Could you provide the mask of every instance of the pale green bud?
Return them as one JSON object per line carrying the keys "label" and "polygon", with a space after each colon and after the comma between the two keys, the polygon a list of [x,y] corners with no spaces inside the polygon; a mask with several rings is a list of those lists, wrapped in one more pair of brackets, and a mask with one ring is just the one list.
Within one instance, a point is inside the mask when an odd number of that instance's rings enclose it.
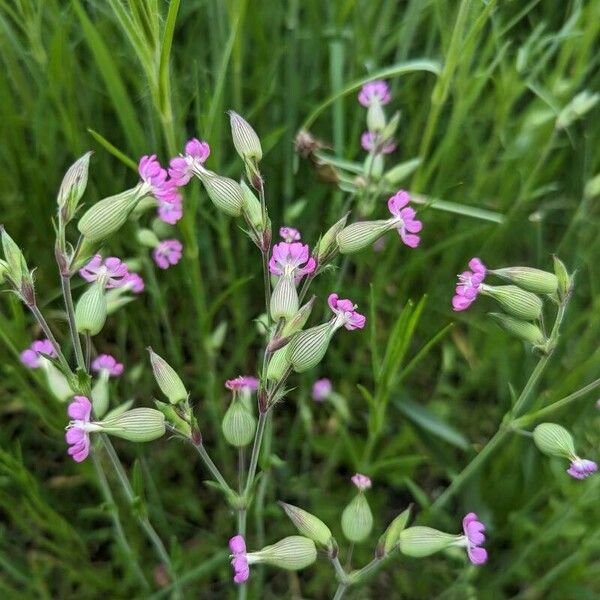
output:
{"label": "pale green bud", "polygon": [[88,334],[93,336],[98,334],[104,326],[107,316],[107,305],[104,290],[104,282],[99,278],[84,292],[78,301],[75,310],[75,321],[77,329],[80,333]]}
{"label": "pale green bud", "polygon": [[298,507],[280,501],[279,503],[293,523],[300,534],[312,540],[316,543],[328,548],[332,545],[332,533],[325,523],[315,516],[308,512]]}
{"label": "pale green bud", "polygon": [[150,229],[143,228],[139,229],[136,235],[137,241],[142,245],[149,248],[154,248],[159,245],[160,241],[156,234]]}
{"label": "pale green bud", "polygon": [[287,320],[294,316],[299,310],[299,300],[297,291],[293,276],[290,274],[285,274],[280,276],[271,295],[270,306],[270,310],[272,319],[277,322],[281,319]]}
{"label": "pale green bud", "polygon": [[105,294],[107,305],[107,314],[111,315],[124,306],[134,301],[136,297],[127,294],[127,289],[122,287],[107,290]]}
{"label": "pale green bud", "polygon": [[239,183],[232,179],[208,171],[199,175],[202,182],[210,199],[217,208],[230,216],[237,217],[241,216],[244,197],[243,191]]}
{"label": "pale green bud", "polygon": [[3,226],[0,226],[0,233],[2,242],[2,246],[5,259],[5,275],[17,289],[20,289],[23,279],[29,276],[29,271],[24,257],[19,247],[9,235],[6,231]]}
{"label": "pale green bud", "polygon": [[163,436],[165,432],[165,419],[163,413],[158,410],[150,408],[136,408],[127,411],[113,418],[101,422],[102,430],[111,435],[125,439],[134,442],[145,442],[154,440]]}
{"label": "pale green bud", "polygon": [[282,337],[288,337],[301,330],[302,330],[309,318],[313,308],[316,297],[314,296],[298,310],[295,315],[286,322],[282,331]]}
{"label": "pale green bud", "polygon": [[3,284],[5,280],[5,276],[7,273],[8,269],[8,265],[5,260],[0,259],[0,284]]}
{"label": "pale green bud", "polygon": [[564,264],[557,256],[553,256],[554,270],[557,278],[558,284],[558,292],[561,299],[566,297],[570,291],[573,283],[572,277],[568,272]]}
{"label": "pale green bud", "polygon": [[253,441],[256,428],[256,419],[240,399],[235,398],[230,405],[224,416],[222,423],[222,432],[227,442],[234,447],[241,448],[247,446]]}
{"label": "pale green bud", "polygon": [[307,567],[314,563],[317,557],[317,552],[313,540],[302,536],[289,536],[272,545],[265,547],[257,552],[247,553],[248,564],[261,563],[271,565],[282,569],[296,571]]}
{"label": "pale green bud", "polygon": [[98,202],[88,209],[80,219],[77,226],[81,234],[90,242],[98,242],[103,240],[108,237],[122,227],[137,204],[143,197],[140,190],[140,186],[113,196],[108,197]]}
{"label": "pale green bud", "polygon": [[405,528],[410,516],[410,507],[409,507],[395,518],[390,524],[379,540],[377,548],[377,556],[382,557],[388,554],[398,546],[400,542],[400,537]]}
{"label": "pale green bud", "polygon": [[50,391],[58,401],[65,402],[71,398],[74,393],[66,377],[46,358],[42,357],[40,363],[44,371],[48,387]]}
{"label": "pale green bud", "polygon": [[506,315],[503,313],[488,313],[498,324],[503,329],[508,333],[522,340],[538,346],[544,344],[546,340],[540,328],[532,323]]}
{"label": "pale green bud", "polygon": [[381,132],[385,128],[386,124],[386,119],[385,114],[380,102],[373,100],[370,104],[367,110],[367,126],[369,131],[374,132]]}
{"label": "pale green bud", "polygon": [[257,134],[248,122],[236,112],[229,110],[232,138],[235,148],[238,154],[245,162],[249,161],[258,162],[262,159],[262,150],[260,140]]}
{"label": "pale green bud", "polygon": [[380,137],[382,145],[384,145],[392,140],[398,128],[399,123],[401,115],[399,111],[396,111],[392,117],[381,131],[380,133]]}
{"label": "pale green bud", "polygon": [[344,228],[337,236],[337,241],[341,254],[349,254],[357,252],[371,245],[389,230],[391,226],[389,220],[379,220],[375,221],[362,221],[354,223]]}
{"label": "pale green bud", "polygon": [[60,186],[57,198],[58,208],[64,222],[67,223],[72,219],[77,209],[78,204],[84,193],[88,182],[88,174],[90,157],[93,152],[87,152],[80,158],[67,170]]}
{"label": "pale green bud", "polygon": [[155,406],[160,412],[164,414],[166,421],[172,425],[176,430],[187,437],[191,436],[191,427],[189,423],[179,415],[174,406],[166,403],[155,400]]}
{"label": "pale green bud", "polygon": [[333,327],[331,323],[325,323],[323,324],[298,333],[294,336],[288,346],[288,356],[294,371],[299,373],[309,370],[318,364],[323,358],[326,352],[331,338],[333,334]]}
{"label": "pale green bud", "polygon": [[542,423],[535,428],[533,432],[534,443],[542,453],[551,456],[571,458],[575,455],[575,450],[573,438],[567,429],[557,424],[551,423]]}
{"label": "pale green bud", "polygon": [[400,535],[400,551],[405,555],[417,558],[428,556],[454,545],[460,537],[455,535],[449,534],[429,527],[419,526],[415,526],[403,530]]}
{"label": "pale green bud", "polygon": [[253,227],[259,231],[264,230],[265,226],[263,222],[262,206],[259,200],[245,182],[240,183],[243,193],[243,199],[242,210],[246,218]]}
{"label": "pale green bud", "polygon": [[373,526],[373,516],[364,492],[359,492],[343,511],[341,520],[342,530],[346,538],[350,541],[356,543],[365,540],[369,535]]}
{"label": "pale green bud", "polygon": [[395,187],[404,180],[416,170],[422,162],[422,158],[416,158],[398,164],[386,172],[383,176],[387,183],[389,183]]}
{"label": "pale green bud", "polygon": [[584,189],[584,197],[588,199],[594,198],[600,195],[600,174],[597,174],[586,182]]}
{"label": "pale green bud", "polygon": [[594,93],[585,90],[575,96],[567,106],[562,110],[557,119],[556,124],[557,129],[563,129],[570,126],[575,121],[581,118],[597,104],[600,100],[600,94]]}
{"label": "pale green bud", "polygon": [[337,240],[337,235],[345,228],[349,213],[347,213],[327,230],[319,240],[314,250],[314,253],[317,259],[317,264],[320,265],[329,261],[335,254],[339,250]]}
{"label": "pale green bud", "polygon": [[509,281],[525,290],[535,293],[542,294],[553,294],[557,292],[558,281],[556,275],[545,271],[533,268],[516,266],[494,270],[489,272]]}
{"label": "pale green bud", "polygon": [[169,400],[172,404],[176,404],[188,398],[188,393],[181,379],[174,369],[161,357],[152,350],[152,348],[148,347],[149,354],[154,376],[157,383],[163,393]]}
{"label": "pale green bud", "polygon": [[528,321],[536,320],[540,318],[543,304],[541,299],[533,293],[523,290],[515,285],[495,286],[490,286],[481,284],[481,293],[490,296],[499,303],[504,310],[513,316]]}
{"label": "pale green bud", "polygon": [[270,359],[267,371],[267,379],[271,381],[280,381],[291,365],[287,346],[274,352]]}
{"label": "pale green bud", "polygon": [[109,386],[108,382],[110,377],[109,372],[105,369],[101,369],[97,379],[91,391],[91,396],[94,415],[100,419],[106,414],[109,404]]}
{"label": "pale green bud", "polygon": [[383,173],[384,165],[384,158],[382,154],[378,153],[376,154],[368,154],[364,162],[364,173],[369,175],[373,180],[379,180]]}

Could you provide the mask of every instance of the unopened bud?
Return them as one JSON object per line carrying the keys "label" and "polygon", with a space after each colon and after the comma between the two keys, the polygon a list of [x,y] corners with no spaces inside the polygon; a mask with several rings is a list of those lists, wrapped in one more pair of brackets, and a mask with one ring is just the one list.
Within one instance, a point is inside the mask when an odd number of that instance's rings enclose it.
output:
{"label": "unopened bud", "polygon": [[297,529],[300,534],[325,547],[331,547],[332,533],[325,523],[317,517],[306,511],[298,507],[283,502],[279,502],[280,506],[282,507]]}
{"label": "unopened bud", "polygon": [[68,223],[73,217],[77,209],[78,204],[85,191],[88,181],[89,160],[92,153],[88,151],[80,158],[67,170],[60,186],[57,198],[58,208],[64,223]]}
{"label": "unopened bud", "polygon": [[369,105],[367,112],[367,126],[369,131],[377,133],[382,131],[386,125],[386,119],[384,111],[379,101],[373,100]]}
{"label": "unopened bud", "polygon": [[149,354],[154,376],[157,383],[163,393],[169,400],[172,404],[176,404],[188,398],[188,393],[181,379],[174,369],[161,357],[152,350],[152,348],[148,347]]}
{"label": "unopened bud", "polygon": [[294,316],[299,310],[299,300],[297,291],[292,274],[285,274],[280,276],[271,295],[270,306],[270,310],[272,319],[277,322],[281,319],[287,320]]}
{"label": "unopened bud", "polygon": [[337,235],[345,228],[349,213],[347,213],[327,230],[319,240],[317,246],[315,247],[314,254],[316,256],[317,264],[320,265],[330,261],[340,248],[338,248]]}
{"label": "unopened bud", "polygon": [[185,419],[180,416],[173,405],[155,400],[154,402],[157,409],[164,415],[167,422],[180,433],[187,437],[191,437],[191,426]]}
{"label": "unopened bud", "polygon": [[314,543],[311,539],[301,536],[289,536],[272,545],[265,547],[258,552],[248,553],[247,558],[249,564],[258,563],[263,563],[287,570],[300,570],[309,566],[314,563],[317,557],[317,551]]}
{"label": "unopened bud", "polygon": [[135,408],[110,419],[101,422],[102,428],[106,433],[121,438],[134,442],[145,442],[154,440],[164,435],[165,431],[165,421],[163,413],[155,409],[149,408]]}
{"label": "unopened bud", "polygon": [[559,296],[562,300],[568,295],[571,289],[572,285],[572,276],[568,272],[564,264],[557,256],[553,256],[554,270],[557,278],[558,284],[558,290]]}
{"label": "unopened bud", "polygon": [[247,121],[236,112],[229,110],[232,138],[235,148],[238,154],[245,162],[250,161],[258,163],[262,158],[262,150],[259,138],[255,131]]}
{"label": "unopened bud", "polygon": [[400,542],[400,536],[406,525],[410,516],[410,507],[409,507],[394,519],[380,538],[378,543],[377,550],[378,555],[382,557],[388,554],[398,546]]}
{"label": "unopened bud", "polygon": [[248,222],[259,232],[265,230],[265,225],[263,222],[263,213],[261,204],[259,200],[245,182],[240,183],[243,193],[243,199],[242,210]]}
{"label": "unopened bud", "polygon": [[401,114],[398,110],[387,123],[380,133],[381,145],[384,145],[392,140],[397,131],[400,120]]}
{"label": "unopened bud", "polygon": [[400,551],[405,555],[417,558],[428,556],[451,546],[456,543],[460,536],[449,534],[429,527],[415,526],[403,530],[400,535]]}
{"label": "unopened bud", "polygon": [[318,364],[323,358],[327,350],[334,329],[330,323],[324,323],[324,324],[296,333],[288,346],[288,356],[294,371],[300,373],[309,370]]}
{"label": "unopened bud", "polygon": [[5,259],[4,266],[4,275],[12,284],[18,290],[20,290],[24,279],[27,279],[30,275],[24,256],[19,247],[9,235],[6,231],[3,226],[0,226],[0,234],[2,242],[2,246]]}
{"label": "unopened bud", "polygon": [[540,328],[532,323],[506,315],[503,313],[488,313],[498,324],[503,329],[508,333],[522,340],[537,346],[543,345],[546,340]]}
{"label": "unopened bud", "polygon": [[535,293],[544,294],[553,294],[557,292],[558,281],[556,275],[545,271],[533,268],[516,266],[494,270],[489,272],[509,281],[525,290]]}
{"label": "unopened bud", "polygon": [[508,313],[515,317],[528,321],[532,321],[540,318],[543,304],[541,299],[533,293],[524,290],[519,287],[513,285],[497,286],[490,286],[482,284],[480,289],[483,294],[490,296],[499,303],[502,308]]}
{"label": "unopened bud", "polygon": [[160,241],[156,234],[150,229],[143,228],[139,229],[136,235],[137,240],[140,244],[149,248],[154,248],[160,244]]}
{"label": "unopened bud", "polygon": [[104,284],[101,280],[97,280],[84,292],[78,301],[75,310],[75,322],[77,327],[77,331],[94,336],[98,334],[104,326],[107,316],[107,305],[104,290]]}
{"label": "unopened bud", "polygon": [[380,153],[371,153],[365,158],[364,165],[364,173],[369,174],[370,178],[374,180],[379,180],[383,174],[384,164],[384,156]]}
{"label": "unopened bud", "polygon": [[8,265],[5,260],[0,259],[0,285],[4,283],[6,274],[7,274],[8,269]]}
{"label": "unopened bud", "polygon": [[210,199],[217,208],[230,216],[237,217],[241,216],[244,199],[243,191],[239,183],[232,179],[207,171],[199,176]]}
{"label": "unopened bud", "polygon": [[101,369],[98,378],[91,391],[91,396],[94,414],[96,418],[101,418],[106,414],[109,404],[109,385],[108,383],[110,375],[109,371],[105,369]]}
{"label": "unopened bud", "polygon": [[290,368],[291,364],[288,352],[288,348],[286,347],[274,352],[269,362],[266,375],[268,380],[277,382],[281,380],[288,369]]}
{"label": "unopened bud", "polygon": [[353,543],[360,542],[368,537],[373,527],[373,516],[364,492],[359,492],[343,511],[341,520],[342,530],[346,538]]}
{"label": "unopened bud", "polygon": [[74,391],[69,384],[67,378],[47,359],[41,356],[40,363],[45,373],[47,384],[50,391],[58,401],[65,402],[73,397]]}
{"label": "unopened bud", "polygon": [[302,330],[309,318],[313,308],[316,297],[312,296],[310,300],[303,305],[296,313],[296,314],[287,321],[282,331],[282,337],[289,337],[301,330]]}
{"label": "unopened bud", "polygon": [[228,443],[233,446],[239,448],[245,447],[253,441],[256,428],[256,419],[240,399],[235,398],[230,405],[224,416],[222,423],[222,431],[225,438]]}
{"label": "unopened bud", "polygon": [[341,254],[350,254],[361,250],[371,245],[391,228],[389,220],[378,220],[376,221],[363,221],[354,223],[344,228],[337,236],[337,241]]}
{"label": "unopened bud", "polygon": [[542,423],[535,428],[533,432],[534,443],[542,453],[551,456],[563,457],[570,458],[575,456],[575,450],[573,438],[567,429],[557,424],[551,423]]}

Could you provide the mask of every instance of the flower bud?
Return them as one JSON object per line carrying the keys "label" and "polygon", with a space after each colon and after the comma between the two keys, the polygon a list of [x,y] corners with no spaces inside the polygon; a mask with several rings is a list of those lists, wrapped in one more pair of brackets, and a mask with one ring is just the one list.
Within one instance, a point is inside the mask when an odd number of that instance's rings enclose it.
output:
{"label": "flower bud", "polygon": [[298,310],[294,316],[287,321],[282,331],[282,337],[288,337],[299,331],[301,331],[308,320],[312,311],[316,297],[314,296]]}
{"label": "flower bud", "polygon": [[164,435],[165,431],[165,419],[163,413],[158,410],[150,408],[137,408],[126,411],[117,416],[105,421],[101,422],[102,428],[106,433],[121,438],[134,442],[145,442],[154,440]]}
{"label": "flower bud", "polygon": [[319,240],[314,250],[314,255],[316,256],[317,264],[320,265],[330,261],[338,250],[337,235],[345,228],[349,213],[347,213],[327,230]]}
{"label": "flower bud", "polygon": [[244,201],[244,196],[243,191],[239,183],[232,179],[218,175],[212,172],[207,172],[200,175],[200,178],[210,199],[217,208],[230,216],[237,217],[241,215]]}
{"label": "flower bud", "polygon": [[154,402],[156,407],[165,417],[166,421],[176,429],[180,433],[187,437],[191,437],[191,427],[189,423],[177,413],[176,409],[172,405],[155,400]]}
{"label": "flower bud", "polygon": [[401,533],[403,532],[410,516],[410,507],[409,507],[394,519],[380,538],[378,544],[376,551],[378,556],[382,557],[387,555],[399,545]]}
{"label": "flower bud", "polygon": [[169,400],[172,404],[176,404],[188,398],[187,391],[182,381],[174,369],[161,357],[152,350],[152,348],[148,347],[149,354],[154,376],[157,383],[163,393]]}
{"label": "flower bud", "polygon": [[102,369],[99,374],[98,378],[91,391],[91,395],[93,410],[95,417],[100,419],[105,415],[109,405],[109,385],[108,383],[110,374],[108,370]]}
{"label": "flower bud", "polygon": [[240,183],[243,193],[243,199],[242,210],[246,219],[256,230],[261,231],[265,229],[265,225],[263,222],[262,206],[259,200],[245,182]]}
{"label": "flower bud", "polygon": [[360,491],[346,507],[343,512],[341,520],[342,530],[346,538],[352,542],[360,542],[367,538],[372,529],[373,523],[373,517],[368,502],[364,493]]}
{"label": "flower bud", "polygon": [[77,226],[81,234],[86,238],[88,242],[98,242],[103,240],[115,232],[122,227],[133,210],[142,197],[139,192],[139,188],[137,187],[118,194],[101,200],[89,208],[80,219]]}
{"label": "flower bud", "polygon": [[70,167],[65,174],[58,192],[57,201],[59,212],[64,223],[68,223],[73,217],[75,213],[79,202],[85,191],[88,181],[88,176],[89,162],[92,152],[87,152]]}
{"label": "flower bud", "polygon": [[315,516],[308,512],[300,508],[280,501],[279,504],[284,510],[295,526],[300,534],[312,540],[316,543],[326,547],[331,547],[332,533],[325,523]]}
{"label": "flower bud", "polygon": [[309,370],[318,364],[324,356],[327,350],[333,331],[332,325],[328,322],[323,324],[298,333],[294,336],[290,342],[287,355],[294,370],[299,373]]}
{"label": "flower bud", "polygon": [[48,359],[41,357],[40,364],[44,371],[48,387],[50,391],[58,401],[65,402],[73,396],[74,392],[71,388],[67,379]]}
{"label": "flower bud", "polygon": [[370,132],[381,132],[385,128],[386,124],[386,119],[385,114],[380,102],[376,101],[372,101],[369,106],[367,110],[367,127]]}
{"label": "flower bud", "polygon": [[287,346],[283,348],[278,350],[271,356],[267,370],[267,380],[279,382],[291,365]]}
{"label": "flower bud", "polygon": [[460,536],[449,534],[429,527],[415,526],[403,530],[400,535],[400,551],[405,555],[417,558],[428,556],[451,546],[456,543]]}
{"label": "flower bud", "polygon": [[372,244],[390,229],[390,224],[388,220],[379,220],[375,221],[362,221],[354,223],[344,228],[336,237],[339,249],[342,254],[350,254],[361,250]]}
{"label": "flower bud", "polygon": [[504,310],[513,316],[528,321],[536,320],[540,318],[543,304],[541,299],[533,293],[523,290],[515,285],[495,286],[490,286],[482,284],[480,289],[483,294],[490,296],[497,301]]}
{"label": "flower bud", "polygon": [[104,326],[107,316],[107,305],[104,290],[104,283],[99,279],[90,286],[82,295],[78,301],[75,310],[75,322],[77,327],[77,331],[88,334],[93,336],[98,334]]}
{"label": "flower bud", "polygon": [[4,266],[4,276],[9,279],[14,287],[18,290],[20,290],[23,280],[29,276],[29,271],[24,257],[19,247],[9,235],[6,231],[3,226],[0,226],[0,234],[2,242],[2,246],[5,259]]}
{"label": "flower bud", "polygon": [[5,260],[0,259],[0,285],[4,283],[6,274],[7,274],[8,269],[8,265]]}
{"label": "flower bud", "polygon": [[229,110],[232,138],[235,148],[238,154],[245,162],[249,161],[258,162],[262,159],[262,150],[259,137],[249,123],[236,112]]}
{"label": "flower bud", "polygon": [[534,345],[542,345],[546,341],[540,328],[532,323],[506,315],[503,313],[488,313],[498,324],[503,329],[508,333],[522,340],[530,343]]}
{"label": "flower bud", "polygon": [[573,438],[567,429],[557,424],[551,423],[542,423],[535,428],[533,432],[534,443],[542,453],[552,456],[571,458],[575,455],[575,450]]}
{"label": "flower bud", "polygon": [[156,234],[150,229],[143,228],[139,229],[136,235],[137,241],[142,245],[149,248],[154,248],[160,244],[160,241]]}
{"label": "flower bud", "polygon": [[392,140],[397,131],[400,120],[401,115],[402,114],[398,111],[393,114],[392,118],[388,121],[384,128],[381,130],[380,135],[381,144],[384,145]]}
{"label": "flower bud", "polygon": [[364,172],[369,175],[371,179],[375,180],[379,180],[383,174],[384,162],[384,157],[380,152],[375,154],[368,154],[364,162]]}
{"label": "flower bud", "polygon": [[270,310],[272,319],[277,322],[281,319],[287,320],[294,316],[299,310],[299,299],[293,276],[285,274],[280,276],[271,295],[270,306]]}
{"label": "flower bud", "polygon": [[572,278],[569,274],[564,264],[557,256],[553,256],[554,268],[558,283],[558,292],[561,299],[566,297],[570,291],[572,284]]}
{"label": "flower bud", "polygon": [[226,412],[222,422],[222,431],[225,438],[228,443],[233,446],[239,448],[245,447],[253,441],[256,428],[256,419],[251,413],[241,400],[236,398],[232,402]]}
{"label": "flower bud", "polygon": [[301,536],[289,536],[272,545],[265,547],[258,552],[248,553],[247,558],[249,564],[258,563],[262,563],[288,570],[300,570],[309,566],[316,560],[317,556],[316,548],[314,543],[311,539]]}
{"label": "flower bud", "polygon": [[557,292],[558,281],[556,275],[545,271],[533,268],[516,266],[494,270],[489,272],[509,281],[527,291],[540,294],[553,294]]}

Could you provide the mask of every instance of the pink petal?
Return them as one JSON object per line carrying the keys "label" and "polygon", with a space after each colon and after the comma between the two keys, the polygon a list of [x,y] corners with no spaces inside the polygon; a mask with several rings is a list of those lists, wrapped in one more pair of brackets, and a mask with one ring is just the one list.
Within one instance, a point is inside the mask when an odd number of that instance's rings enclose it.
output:
{"label": "pink petal", "polygon": [[474,547],[468,549],[468,555],[471,563],[475,565],[479,565],[483,564],[487,561],[488,555],[487,551],[484,548]]}

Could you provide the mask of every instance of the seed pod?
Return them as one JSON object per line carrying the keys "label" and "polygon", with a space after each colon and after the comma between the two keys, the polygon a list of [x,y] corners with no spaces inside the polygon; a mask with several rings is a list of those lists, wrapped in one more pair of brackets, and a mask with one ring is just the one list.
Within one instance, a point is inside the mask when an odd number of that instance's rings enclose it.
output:
{"label": "seed pod", "polygon": [[390,524],[379,540],[377,548],[377,552],[378,556],[382,557],[388,554],[397,547],[400,542],[400,536],[406,525],[410,516],[410,507],[409,507],[395,518]]}
{"label": "seed pod", "polygon": [[494,270],[489,272],[511,282],[523,289],[533,293],[544,294],[553,294],[557,292],[558,280],[555,274],[534,268],[517,266]]}
{"label": "seed pod", "polygon": [[418,558],[428,556],[451,546],[457,542],[460,536],[445,533],[429,527],[415,526],[403,530],[400,535],[400,551],[405,555]]}
{"label": "seed pod", "polygon": [[299,300],[297,291],[292,274],[285,274],[280,276],[271,295],[270,306],[271,318],[277,323],[280,319],[288,320],[294,316],[299,310]]}
{"label": "seed pod", "polygon": [[270,565],[287,570],[300,570],[309,566],[316,560],[317,556],[316,548],[314,543],[311,539],[301,536],[289,536],[272,545],[265,547],[257,552],[249,553],[247,557],[249,564],[262,563]]}
{"label": "seed pod", "polygon": [[108,420],[101,422],[103,431],[111,435],[134,442],[145,442],[154,440],[164,435],[165,431],[164,414],[156,409],[148,408],[136,408],[125,412]]}
{"label": "seed pod", "polygon": [[332,533],[325,523],[317,517],[306,511],[298,507],[280,501],[279,504],[284,510],[299,532],[302,535],[325,547],[330,547],[332,538]]}
{"label": "seed pod", "polygon": [[241,400],[236,398],[234,399],[226,412],[222,422],[222,431],[225,438],[228,443],[233,446],[239,448],[245,447],[253,441],[256,428],[256,420]]}
{"label": "seed pod", "polygon": [[386,119],[384,110],[379,101],[372,100],[367,110],[367,127],[370,132],[380,132],[386,127]]}
{"label": "seed pod", "polygon": [[109,387],[108,383],[110,374],[106,369],[102,369],[99,374],[98,378],[91,391],[91,396],[94,414],[96,418],[101,418],[105,415],[109,405]]}
{"label": "seed pod", "polygon": [[346,538],[350,541],[356,543],[365,540],[371,532],[373,525],[373,517],[367,500],[364,493],[360,491],[346,507],[343,512],[341,520],[342,530]]}
{"label": "seed pod", "polygon": [[349,254],[357,252],[371,245],[391,228],[390,220],[379,220],[375,221],[362,221],[354,223],[344,228],[336,237],[339,249],[342,254]]}
{"label": "seed pod", "polygon": [[210,199],[217,208],[230,216],[237,217],[241,216],[244,197],[243,191],[239,183],[232,179],[215,174],[207,171],[199,176],[203,184]]}
{"label": "seed pod", "polygon": [[262,158],[262,150],[259,138],[255,131],[247,121],[236,112],[229,110],[232,138],[235,148],[238,154],[245,162],[250,161],[259,162]]}
{"label": "seed pod", "polygon": [[530,343],[534,345],[542,345],[546,341],[542,332],[539,327],[529,322],[525,321],[500,313],[488,313],[506,332],[522,340]]}
{"label": "seed pod", "polygon": [[77,303],[75,310],[75,322],[77,327],[77,331],[94,336],[98,334],[104,326],[107,316],[107,305],[104,290],[104,284],[101,280],[97,280],[84,292]]}
{"label": "seed pod", "polygon": [[317,264],[320,265],[330,261],[339,249],[337,239],[337,235],[345,228],[349,213],[347,213],[327,230],[319,240],[314,250],[314,254],[317,260]]}
{"label": "seed pod", "polygon": [[67,171],[64,176],[58,193],[57,200],[58,208],[64,223],[68,223],[73,217],[77,209],[78,204],[85,191],[88,181],[89,160],[92,152],[87,152],[74,163]]}
{"label": "seed pod", "polygon": [[573,439],[571,435],[567,429],[557,424],[551,423],[542,423],[535,428],[533,432],[534,443],[542,453],[551,456],[563,457],[570,458],[575,456],[575,449]]}
{"label": "seed pod", "polygon": [[333,331],[332,323],[325,323],[323,324],[298,333],[293,337],[289,345],[288,352],[288,357],[293,368],[293,370],[299,373],[309,370],[318,364],[323,358],[327,350]]}
{"label": "seed pod", "polygon": [[528,321],[536,320],[540,318],[543,304],[541,299],[533,293],[523,290],[515,285],[497,286],[490,286],[482,284],[480,289],[483,294],[490,296],[498,302],[505,311],[515,317]]}
{"label": "seed pod", "polygon": [[188,398],[188,393],[182,381],[174,369],[161,357],[157,354],[149,347],[148,349],[152,368],[155,379],[162,392],[169,400],[172,404],[176,404]]}

